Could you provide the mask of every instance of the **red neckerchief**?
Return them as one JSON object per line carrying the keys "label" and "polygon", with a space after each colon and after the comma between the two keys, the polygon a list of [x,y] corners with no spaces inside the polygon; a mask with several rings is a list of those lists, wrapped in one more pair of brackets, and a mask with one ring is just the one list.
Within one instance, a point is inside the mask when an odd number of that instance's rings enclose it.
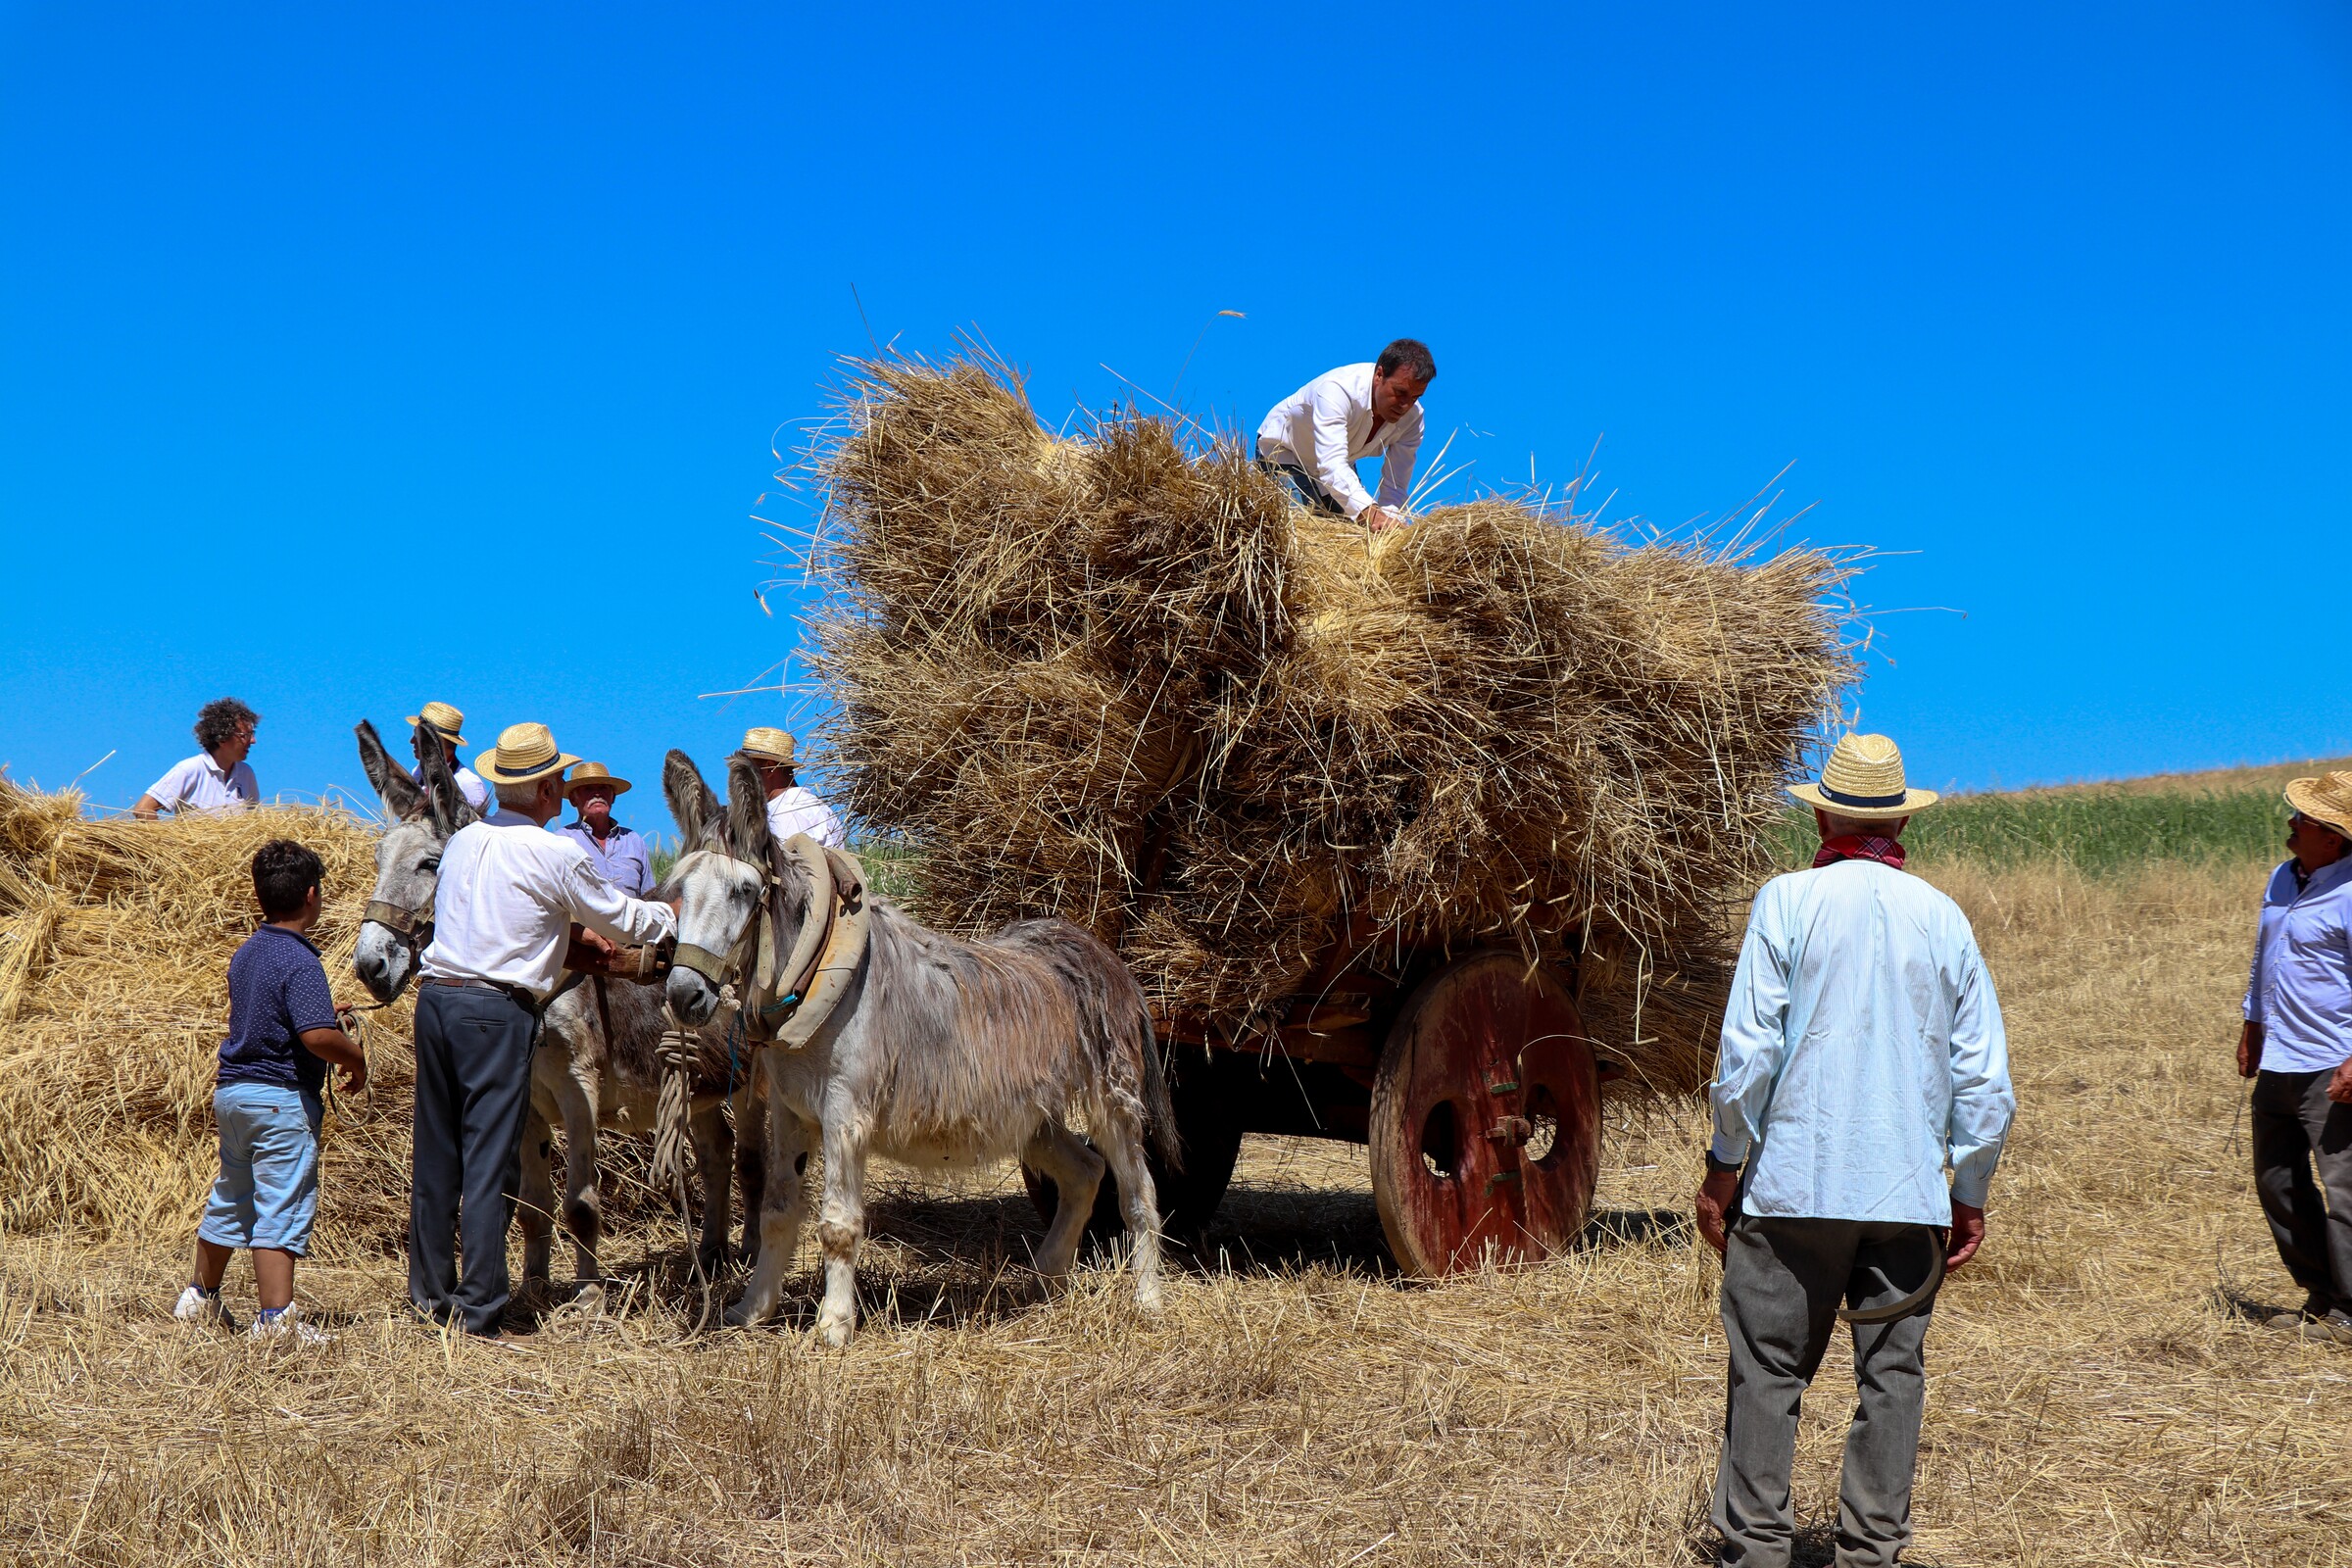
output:
{"label": "red neckerchief", "polygon": [[1905,852],[1899,841],[1877,835],[1840,835],[1822,842],[1812,863],[1817,868],[1849,859],[1869,859],[1898,870],[1904,865]]}

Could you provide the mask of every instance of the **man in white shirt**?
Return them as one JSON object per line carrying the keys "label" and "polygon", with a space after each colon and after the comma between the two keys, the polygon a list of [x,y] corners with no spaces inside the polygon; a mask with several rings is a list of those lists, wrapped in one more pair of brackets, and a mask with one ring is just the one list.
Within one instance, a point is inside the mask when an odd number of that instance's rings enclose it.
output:
{"label": "man in white shirt", "polygon": [[193,813],[220,814],[244,810],[258,804],[258,781],[245,760],[254,745],[260,715],[234,698],[220,698],[201,708],[194,730],[201,752],[175,764],[133,804],[133,816],[140,821],[152,821],[165,809],[176,816]]}
{"label": "man in white shirt", "polygon": [[[1426,345],[1409,338],[1389,343],[1375,362],[1342,367],[1308,383],[1271,411],[1256,432],[1252,453],[1263,469],[1288,477],[1308,508],[1357,520],[1376,532],[1401,523],[1425,424],[1419,399],[1436,373],[1434,359]],[[1367,493],[1354,468],[1356,462],[1376,455],[1384,458],[1378,496]]]}
{"label": "man in white shirt", "polygon": [[411,775],[419,783],[423,783],[423,757],[428,741],[414,731],[420,723],[439,737],[444,757],[466,803],[487,818],[494,810],[489,787],[478,775],[459,762],[458,748],[466,743],[462,734],[464,713],[452,706],[437,701],[423,704],[419,715],[409,715],[405,721],[413,728],[412,748],[418,760]]}
{"label": "man in white shirt", "polygon": [[[476,755],[477,771],[494,787],[501,809],[495,817],[459,827],[444,848],[435,899],[433,939],[421,956],[416,1019],[416,1093],[409,1286],[415,1309],[439,1323],[456,1319],[470,1334],[496,1339],[510,1295],[506,1240],[519,1176],[520,1142],[539,1012],[558,984],[571,923],[618,944],[657,942],[676,936],[675,906],[630,899],[609,884],[577,842],[544,828],[562,808],[564,771],[580,759],[561,753],[545,725],[525,722],[504,730],[497,747]],[[464,819],[446,760],[428,752],[423,761],[426,783],[452,817]],[[455,1247],[461,1230],[466,1268],[459,1279]]]}
{"label": "man in white shirt", "polygon": [[839,815],[811,792],[796,784],[793,735],[771,727],[754,727],[746,733],[741,751],[758,768],[766,798],[766,808],[772,833],[778,844],[804,832],[825,848],[839,848],[846,842],[846,831]]}
{"label": "man in white shirt", "polygon": [[1835,1551],[1838,1565],[1893,1565],[1909,1541],[1911,1496],[1924,1401],[1924,1343],[1941,1275],[1968,1262],[1983,1240],[1988,1190],[2015,1107],[2003,1026],[1992,985],[1965,915],[1946,895],[1902,870],[1904,822],[1936,796],[1907,786],[1899,750],[1884,735],[1848,735],[1838,741],[1818,780],[1789,791],[1813,809],[1821,841],[1812,868],[1774,877],[1756,896],[1726,1011],[1712,1095],[1715,1133],[1695,1205],[1698,1230],[1725,1258],[1720,1307],[1730,1354],[1724,1438],[1711,1512],[1725,1564],[1786,1567],[1794,1533],[1789,1486],[1801,1397],[1823,1360],[1842,1302],[1849,1310],[1858,1398],[1844,1449]]}

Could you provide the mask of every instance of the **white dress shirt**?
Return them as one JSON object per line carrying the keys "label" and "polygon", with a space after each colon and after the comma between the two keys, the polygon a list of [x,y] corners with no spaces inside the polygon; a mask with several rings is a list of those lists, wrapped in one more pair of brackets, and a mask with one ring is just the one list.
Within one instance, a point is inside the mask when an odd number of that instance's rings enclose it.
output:
{"label": "white dress shirt", "polygon": [[[1423,410],[1416,401],[1398,420],[1376,428],[1372,398],[1373,363],[1339,368],[1307,384],[1271,411],[1257,431],[1257,454],[1270,461],[1298,466],[1319,482],[1352,519],[1371,505],[1401,509],[1407,500],[1424,425]],[[1385,455],[1377,499],[1366,492],[1352,465],[1372,455]]]}
{"label": "white dress shirt", "polygon": [[251,767],[243,760],[223,770],[209,753],[201,753],[175,764],[146,792],[163,809],[178,814],[191,812],[219,814],[245,810],[258,803],[258,783]]}
{"label": "white dress shirt", "polygon": [[[489,786],[473,770],[459,764],[454,771],[454,778],[465,800],[479,812],[488,817],[496,808]],[[417,763],[411,770],[412,778],[420,785],[423,781],[422,763]]]}
{"label": "white dress shirt", "polygon": [[840,817],[824,803],[806,788],[794,784],[767,801],[766,808],[772,834],[779,844],[798,834],[807,834],[823,847],[839,848],[846,842],[846,831]]}
{"label": "white dress shirt", "polygon": [[607,882],[578,843],[516,813],[502,813],[503,819],[468,824],[452,836],[444,850],[434,904],[434,935],[421,959],[422,974],[431,978],[486,980],[522,988],[543,1001],[560,980],[569,925],[576,922],[615,943],[652,943],[676,934],[676,913],[666,905],[630,899]]}
{"label": "white dress shirt", "polygon": [[1751,1214],[1947,1225],[1952,1199],[1982,1208],[2014,1110],[2004,1028],[1990,980],[1966,918],[1949,898],[1917,877],[1874,861],[1856,859],[1775,877],[1755,900],[1726,1014],[1712,1098],[1717,1160],[1749,1160],[1741,1211]]}

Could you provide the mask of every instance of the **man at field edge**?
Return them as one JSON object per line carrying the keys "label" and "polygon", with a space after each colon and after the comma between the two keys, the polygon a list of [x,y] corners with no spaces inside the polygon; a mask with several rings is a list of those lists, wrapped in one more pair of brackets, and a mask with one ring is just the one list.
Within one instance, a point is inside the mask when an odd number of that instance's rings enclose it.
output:
{"label": "man at field edge", "polygon": [[2249,1104],[2256,1190],[2282,1263],[2307,1296],[2301,1307],[2272,1316],[2269,1326],[2325,1343],[2352,1346],[2352,771],[2292,780],[2285,788],[2290,857],[2275,870],[2265,891],[2237,1052],[2238,1072],[2255,1081]]}
{"label": "man at field edge", "polygon": [[1773,878],[1756,896],[1726,1013],[1712,1097],[1715,1134],[1695,1206],[1701,1234],[1726,1258],[1720,1308],[1729,1346],[1725,1430],[1711,1512],[1727,1564],[1787,1565],[1794,1534],[1789,1485],[1801,1396],[1819,1367],[1843,1299],[1852,1328],[1858,1402],[1845,1446],[1836,1534],[1838,1565],[1894,1564],[1910,1538],[1910,1502],[1925,1394],[1924,1342],[1941,1273],[1972,1258],[1984,1236],[1984,1204],[2015,1106],[1997,1000],[1966,917],[1944,894],[1903,871],[1902,828],[1936,794],[1907,787],[1899,751],[1886,736],[1848,734],[1836,744],[1817,782],[1789,790],[1814,811],[1821,844],[1812,868]]}
{"label": "man at field edge", "polygon": [[[1399,338],[1386,346],[1374,362],[1338,368],[1301,387],[1267,414],[1250,447],[1261,469],[1287,477],[1309,509],[1355,519],[1375,533],[1402,523],[1425,420],[1418,401],[1437,372],[1431,351],[1417,339]],[[1384,459],[1378,496],[1367,493],[1355,471],[1354,464],[1376,454]]]}
{"label": "man at field edge", "polygon": [[[497,1341],[510,1294],[506,1240],[518,1182],[522,1125],[541,1010],[559,982],[570,928],[574,922],[615,944],[659,942],[676,935],[675,906],[631,899],[610,885],[575,839],[544,830],[563,806],[563,773],[581,759],[561,752],[546,725],[524,722],[502,731],[497,746],[476,755],[476,769],[497,793],[499,815],[459,828],[445,847],[434,899],[434,937],[422,956],[416,1017],[416,1093],[410,1243],[410,1293],[415,1310],[437,1323],[456,1321],[469,1334]],[[427,756],[427,789],[457,791],[439,757]],[[466,1273],[459,1278],[455,1246],[462,1228]]]}
{"label": "man at field edge", "polygon": [[778,844],[805,833],[825,848],[839,848],[846,842],[846,831],[838,814],[814,793],[797,784],[794,737],[788,732],[760,725],[746,732],[740,751],[757,767],[764,793],[771,831]]}

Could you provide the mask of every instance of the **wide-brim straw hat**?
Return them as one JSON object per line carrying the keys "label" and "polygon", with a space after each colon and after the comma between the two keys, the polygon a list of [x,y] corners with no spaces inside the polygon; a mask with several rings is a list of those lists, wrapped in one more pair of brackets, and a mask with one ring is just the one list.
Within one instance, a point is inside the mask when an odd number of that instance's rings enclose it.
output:
{"label": "wide-brim straw hat", "polygon": [[2293,779],[2284,788],[2284,798],[2293,809],[2308,818],[2323,823],[2347,838],[2352,838],[2352,771],[2337,771],[2323,775]]}
{"label": "wide-brim straw hat", "polygon": [[1856,820],[1873,821],[1899,818],[1936,802],[1936,792],[1907,788],[1900,751],[1889,737],[1872,734],[1848,734],[1838,741],[1824,764],[1819,781],[1791,786],[1788,790],[1797,801],[1833,814]]}
{"label": "wide-brim straw hat", "polygon": [[785,765],[792,765],[795,761],[795,743],[792,734],[779,729],[761,726],[752,728],[746,732],[741,748],[745,755]]}
{"label": "wide-brim straw hat", "polygon": [[464,713],[446,703],[428,702],[422,705],[419,714],[407,715],[405,721],[412,729],[420,722],[428,725],[452,744],[459,745],[466,744],[462,734]]}
{"label": "wide-brim straw hat", "polygon": [[610,773],[605,764],[598,761],[581,761],[572,771],[566,782],[565,791],[567,797],[583,785],[600,783],[612,785],[614,795],[628,792],[631,786],[629,781]]}
{"label": "wide-brim straw hat", "polygon": [[533,721],[510,726],[501,732],[497,746],[475,754],[474,768],[478,775],[492,784],[524,784],[561,772],[582,760],[578,757],[561,752],[547,726]]}

